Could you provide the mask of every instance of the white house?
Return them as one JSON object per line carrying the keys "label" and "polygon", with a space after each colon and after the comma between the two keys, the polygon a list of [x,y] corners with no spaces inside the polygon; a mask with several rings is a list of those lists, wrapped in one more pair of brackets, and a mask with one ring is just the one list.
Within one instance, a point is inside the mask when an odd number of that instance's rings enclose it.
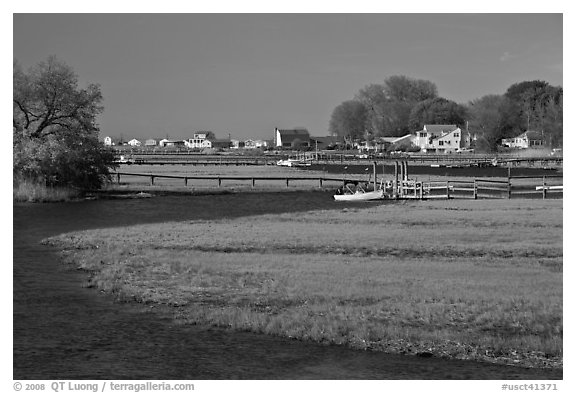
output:
{"label": "white house", "polygon": [[544,146],[543,140],[542,133],[535,131],[527,131],[519,135],[514,138],[503,139],[501,143],[504,147],[505,146],[512,148],[524,149],[533,148],[539,148]]}
{"label": "white house", "polygon": [[142,142],[136,139],[133,139],[127,142],[128,144],[129,145],[133,147],[141,146],[142,144]]}
{"label": "white house", "polygon": [[186,140],[186,146],[190,148],[196,148],[201,149],[206,148],[210,148],[212,147],[212,143],[210,139],[208,139],[208,133],[195,133],[192,138]]}
{"label": "white house", "polygon": [[249,140],[244,141],[244,147],[247,149],[253,149],[257,148],[266,147],[268,146],[268,142],[264,140],[253,140],[249,139]]}
{"label": "white house", "polygon": [[240,145],[240,141],[239,140],[231,139],[230,142],[230,148],[235,149],[239,149]]}
{"label": "white house", "polygon": [[423,130],[417,131],[412,143],[420,147],[421,151],[425,153],[448,153],[457,152],[462,146],[462,132],[460,128],[455,125],[424,125]]}
{"label": "white house", "polygon": [[104,138],[103,142],[105,146],[112,146],[114,144],[113,141],[112,137],[108,136],[104,137]]}
{"label": "white house", "polygon": [[150,138],[152,139],[147,139],[145,142],[145,146],[158,146],[159,144],[160,139]]}

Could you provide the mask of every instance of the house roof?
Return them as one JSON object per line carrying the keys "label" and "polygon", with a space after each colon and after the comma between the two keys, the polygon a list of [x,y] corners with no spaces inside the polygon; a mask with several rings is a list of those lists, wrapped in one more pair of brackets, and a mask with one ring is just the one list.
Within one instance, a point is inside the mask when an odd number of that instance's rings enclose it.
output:
{"label": "house roof", "polygon": [[433,133],[451,132],[459,128],[458,127],[457,125],[424,125],[424,130],[428,132]]}
{"label": "house roof", "polygon": [[309,140],[310,135],[307,129],[303,128],[298,128],[294,129],[277,129],[277,130],[281,137],[282,143],[291,143],[298,139],[305,141]]}
{"label": "house roof", "polygon": [[297,128],[293,129],[277,129],[277,130],[280,134],[282,137],[287,136],[292,136],[290,135],[296,136],[300,136],[309,137],[310,135],[307,129],[303,128]]}
{"label": "house roof", "polygon": [[525,131],[525,132],[515,138],[523,138],[525,137],[530,140],[541,140],[542,138],[542,133],[538,131]]}
{"label": "house roof", "polygon": [[397,137],[399,136],[389,137],[381,137],[377,138],[378,141],[388,143],[392,143],[392,144],[396,143],[405,139],[410,139],[415,136],[411,134],[408,134],[403,136]]}

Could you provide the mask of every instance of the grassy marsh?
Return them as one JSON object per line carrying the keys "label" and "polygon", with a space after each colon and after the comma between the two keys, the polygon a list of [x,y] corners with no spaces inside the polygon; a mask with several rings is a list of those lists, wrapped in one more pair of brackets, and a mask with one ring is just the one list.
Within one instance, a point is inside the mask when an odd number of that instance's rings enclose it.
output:
{"label": "grassy marsh", "polygon": [[71,188],[57,187],[48,187],[43,184],[31,181],[17,181],[13,186],[13,202],[60,202],[69,201],[77,198],[81,195],[80,191]]}
{"label": "grassy marsh", "polygon": [[206,221],[193,221],[85,231],[61,235],[45,242],[62,248],[66,259],[91,273],[88,285],[113,294],[120,300],[173,305],[179,323],[204,323],[331,344],[398,353],[422,354],[542,367],[562,367],[562,201],[516,200],[451,200],[380,204],[366,209],[344,208],[338,211],[318,211]]}

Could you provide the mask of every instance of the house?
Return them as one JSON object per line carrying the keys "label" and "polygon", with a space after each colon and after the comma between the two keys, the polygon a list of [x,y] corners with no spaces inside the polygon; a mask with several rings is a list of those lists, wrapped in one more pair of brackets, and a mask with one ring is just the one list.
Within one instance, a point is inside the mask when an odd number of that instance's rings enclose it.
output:
{"label": "house", "polygon": [[242,143],[238,140],[232,139],[230,141],[230,148],[235,149],[241,148],[240,147],[240,143]]}
{"label": "house", "polygon": [[424,125],[423,130],[416,132],[416,135],[413,140],[413,144],[419,147],[423,153],[450,153],[459,151],[463,146],[462,131],[457,125]]}
{"label": "house", "polygon": [[232,149],[236,149],[243,148],[245,147],[245,143],[244,141],[234,140],[236,139],[231,139],[230,142],[230,148]]}
{"label": "house", "polygon": [[540,148],[544,146],[544,140],[541,132],[535,131],[525,131],[525,132],[513,138],[503,139],[501,143],[504,147],[505,146],[512,148],[524,149],[533,148]]}
{"label": "house", "polygon": [[121,138],[115,137],[107,136],[103,138],[103,142],[105,146],[110,146],[123,145],[127,144]]}
{"label": "house", "polygon": [[262,140],[253,140],[249,139],[249,140],[244,141],[244,146],[247,150],[248,149],[264,148],[268,146],[268,141]]}
{"label": "house", "polygon": [[145,142],[145,146],[154,147],[159,145],[160,139],[152,138],[151,139],[147,139]]}
{"label": "house", "polygon": [[202,149],[207,148],[212,148],[212,142],[209,137],[209,132],[201,132],[193,134],[193,138],[188,139],[186,142],[186,146],[190,148]]}
{"label": "house", "polygon": [[136,139],[133,139],[127,142],[128,144],[129,145],[133,147],[141,146],[142,144],[142,142]]}
{"label": "house", "polygon": [[184,147],[185,145],[185,141],[183,140],[175,140],[163,139],[159,142],[158,146],[163,147]]}
{"label": "house", "polygon": [[281,129],[275,128],[275,147],[291,148],[306,147],[310,147],[310,135],[307,129],[303,128],[285,129]]}

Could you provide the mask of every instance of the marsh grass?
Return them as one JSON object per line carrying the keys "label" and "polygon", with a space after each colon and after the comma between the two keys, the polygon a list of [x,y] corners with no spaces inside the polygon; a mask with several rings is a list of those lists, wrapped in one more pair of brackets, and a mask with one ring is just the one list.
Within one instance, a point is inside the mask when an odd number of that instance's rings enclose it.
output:
{"label": "marsh grass", "polygon": [[321,211],[206,221],[192,221],[79,232],[51,238],[47,242],[63,248],[68,260],[91,272],[89,285],[114,294],[120,300],[174,305],[179,323],[205,323],[237,329],[395,353],[430,353],[451,358],[476,359],[543,367],[562,367],[562,201],[497,201],[435,201],[381,205],[366,209],[345,208],[340,211]]}
{"label": "marsh grass", "polygon": [[24,180],[16,182],[13,186],[13,201],[18,202],[57,202],[68,201],[80,197],[80,192],[71,188],[55,187],[48,187],[43,184],[31,181]]}

